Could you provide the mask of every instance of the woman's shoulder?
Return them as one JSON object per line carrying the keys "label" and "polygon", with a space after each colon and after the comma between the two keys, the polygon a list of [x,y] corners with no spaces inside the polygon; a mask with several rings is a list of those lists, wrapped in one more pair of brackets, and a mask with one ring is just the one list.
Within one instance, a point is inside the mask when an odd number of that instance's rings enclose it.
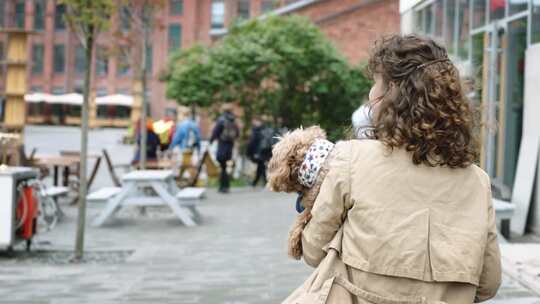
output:
{"label": "woman's shoulder", "polygon": [[355,158],[360,156],[364,157],[373,156],[388,156],[388,151],[385,147],[383,143],[377,140],[363,139],[354,139],[352,140],[346,140],[337,142],[335,146],[336,154],[341,155],[349,159]]}

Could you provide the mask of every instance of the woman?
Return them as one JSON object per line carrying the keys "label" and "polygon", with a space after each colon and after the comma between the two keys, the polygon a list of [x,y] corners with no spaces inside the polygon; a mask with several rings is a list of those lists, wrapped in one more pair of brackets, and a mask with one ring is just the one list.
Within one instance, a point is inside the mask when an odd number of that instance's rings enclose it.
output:
{"label": "woman", "polygon": [[[312,211],[312,218],[302,235],[303,257],[307,264],[318,268],[313,276],[285,302],[290,303],[415,303],[468,303],[484,301],[494,296],[500,284],[501,270],[498,244],[488,176],[474,164],[477,154],[473,133],[473,120],[470,106],[461,88],[458,71],[448,58],[446,50],[432,41],[412,36],[393,36],[377,41],[370,58],[368,70],[376,82],[369,95],[373,128],[367,139],[338,143],[335,148],[339,164],[329,170]],[[338,261],[327,262],[334,250],[339,254]]]}

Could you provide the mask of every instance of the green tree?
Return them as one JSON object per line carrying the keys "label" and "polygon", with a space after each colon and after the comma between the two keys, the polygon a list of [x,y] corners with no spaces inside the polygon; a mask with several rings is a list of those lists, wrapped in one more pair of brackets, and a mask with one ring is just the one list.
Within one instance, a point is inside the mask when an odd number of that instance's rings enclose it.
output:
{"label": "green tree", "polygon": [[196,47],[180,51],[170,58],[169,70],[165,78],[167,82],[167,96],[185,105],[194,105],[204,106],[225,102],[237,102],[244,111],[243,119],[247,128],[253,115],[267,114],[275,119],[274,124],[292,128],[302,125],[319,124],[330,132],[332,139],[341,136],[346,126],[350,125],[350,116],[369,90],[369,82],[363,75],[360,67],[351,66],[317,27],[306,18],[297,16],[284,17],[274,16],[259,20],[254,20],[238,23],[231,28],[226,37],[212,48]]}
{"label": "green tree", "polygon": [[65,4],[67,9],[66,20],[71,30],[77,34],[85,50],[85,57],[87,64],[87,69],[84,78],[84,95],[82,109],[81,138],[81,153],[80,178],[78,219],[74,260],[79,261],[83,258],[84,236],[86,217],[87,174],[88,129],[88,121],[91,69],[92,55],[95,42],[99,33],[108,28],[110,21],[110,17],[116,9],[114,0],[59,0],[59,3]]}

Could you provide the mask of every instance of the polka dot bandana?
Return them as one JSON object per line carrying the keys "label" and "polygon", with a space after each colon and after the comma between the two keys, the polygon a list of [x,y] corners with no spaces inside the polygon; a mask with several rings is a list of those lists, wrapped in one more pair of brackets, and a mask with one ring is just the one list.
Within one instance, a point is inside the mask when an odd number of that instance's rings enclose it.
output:
{"label": "polka dot bandana", "polygon": [[314,185],[319,172],[323,164],[327,157],[334,147],[333,143],[327,140],[321,139],[317,139],[311,146],[305,156],[302,164],[299,170],[298,177],[298,182],[306,187],[310,188]]}

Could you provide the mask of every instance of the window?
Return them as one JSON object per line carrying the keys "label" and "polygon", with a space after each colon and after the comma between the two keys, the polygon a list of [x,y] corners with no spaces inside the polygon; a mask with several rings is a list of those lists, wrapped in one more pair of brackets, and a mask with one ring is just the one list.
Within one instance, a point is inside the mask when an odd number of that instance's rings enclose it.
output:
{"label": "window", "polygon": [[44,0],[35,0],[34,5],[34,29],[39,31],[44,29],[45,19],[45,4],[46,4]]}
{"label": "window", "polygon": [[31,70],[33,75],[39,75],[43,73],[43,62],[44,48],[43,44],[34,44],[32,47],[32,70]]}
{"label": "window", "polygon": [[96,96],[99,97],[108,95],[108,91],[107,88],[103,87],[100,87],[96,89]]}
{"label": "window", "polygon": [[20,0],[16,2],[15,7],[15,26],[19,28],[24,28],[25,26],[25,2],[24,0],[22,1]]}
{"label": "window", "polygon": [[240,0],[238,3],[238,7],[237,14],[238,18],[243,19],[249,19],[250,15],[250,1],[248,0]]}
{"label": "window", "polygon": [[446,26],[445,35],[445,45],[449,54],[454,54],[455,31],[456,5],[456,0],[446,0],[446,21],[445,28]]}
{"label": "window", "polygon": [[130,22],[130,13],[128,8],[126,7],[122,7],[120,10],[120,29],[125,32],[130,30],[131,27]]}
{"label": "window", "polygon": [[483,27],[486,23],[486,10],[487,0],[472,0],[473,2],[473,28]]}
{"label": "window", "polygon": [[532,17],[531,34],[532,32],[531,39],[531,43],[540,43],[540,0],[533,0],[532,3]]}
{"label": "window", "polygon": [[470,18],[469,17],[469,0],[459,0],[458,21],[458,55],[461,59],[468,59],[469,51],[469,42],[470,44],[469,34],[470,30],[469,25]]}
{"label": "window", "polygon": [[153,48],[150,46],[147,47],[146,56],[146,70],[149,76],[150,75],[152,74],[153,58]]}
{"label": "window", "polygon": [[224,28],[225,24],[224,22],[225,20],[225,5],[223,1],[214,1],[212,2],[211,11],[211,28],[214,29],[219,29]]}
{"label": "window", "polygon": [[87,67],[85,49],[82,45],[78,45],[75,50],[75,72],[78,74],[82,74],[86,71]]}
{"label": "window", "polygon": [[65,46],[63,45],[54,45],[54,52],[53,61],[54,69],[54,73],[61,74],[65,73]]}
{"label": "window", "polygon": [[519,0],[509,0],[509,14],[511,15],[527,10],[528,6],[528,5],[527,1]]}
{"label": "window", "polygon": [[79,82],[74,85],[74,91],[75,93],[84,94],[84,88],[83,84],[82,84]]}
{"label": "window", "polygon": [[504,18],[505,16],[506,0],[490,0],[489,11],[489,19],[490,21],[497,20]]}
{"label": "window", "polygon": [[130,90],[127,88],[117,88],[116,90],[116,94],[129,95],[130,95]]}
{"label": "window", "polygon": [[262,13],[266,13],[274,9],[276,6],[275,0],[263,0],[261,4],[261,9]]}
{"label": "window", "polygon": [[170,26],[169,24],[168,39],[169,51],[173,51],[176,49],[181,48],[182,34],[182,28],[180,24],[171,24]]}
{"label": "window", "polygon": [[64,87],[58,86],[54,86],[52,89],[52,94],[57,94],[57,95],[61,94],[65,94],[66,92]]}
{"label": "window", "polygon": [[43,92],[43,90],[42,86],[36,85],[34,85],[30,87],[30,92],[33,93],[38,93]]}
{"label": "window", "polygon": [[99,76],[106,76],[108,73],[108,61],[109,61],[107,56],[106,51],[103,47],[99,46],[96,49],[96,58],[95,62],[96,68],[96,75]]}
{"label": "window", "polygon": [[432,36],[434,32],[433,7],[434,6],[430,5],[429,6],[425,8],[425,31],[426,35]]}
{"label": "window", "polygon": [[55,30],[64,30],[66,26],[65,27],[65,22],[64,17],[66,10],[66,8],[64,4],[58,4],[56,5],[55,16]]}
{"label": "window", "polygon": [[171,0],[169,1],[170,11],[170,15],[174,16],[178,16],[183,14],[183,7],[184,5],[183,0]]}
{"label": "window", "polygon": [[424,33],[424,11],[423,9],[415,12],[415,28],[416,32],[420,33]]}
{"label": "window", "polygon": [[0,0],[0,27],[4,27],[5,23],[4,24],[5,19],[4,21],[5,6],[6,4],[5,0]]}
{"label": "window", "polygon": [[130,70],[130,65],[129,58],[126,54],[122,54],[117,57],[117,69],[116,67],[117,72],[117,76],[125,76],[129,74],[131,69]]}
{"label": "window", "polygon": [[443,0],[437,0],[433,5],[434,28],[434,36],[439,38],[443,37],[443,31],[444,11],[443,7],[444,3]]}

